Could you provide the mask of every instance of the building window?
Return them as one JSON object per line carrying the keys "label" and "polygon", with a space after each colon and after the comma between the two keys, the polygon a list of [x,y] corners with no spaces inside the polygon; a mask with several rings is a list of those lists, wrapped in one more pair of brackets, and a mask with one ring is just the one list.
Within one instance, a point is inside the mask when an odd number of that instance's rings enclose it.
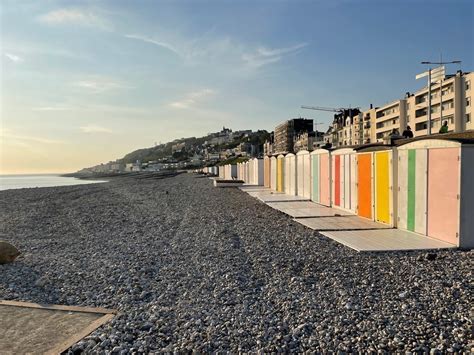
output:
{"label": "building window", "polygon": [[465,90],[469,90],[470,88],[470,81],[468,81],[470,80],[466,81],[465,88]]}
{"label": "building window", "polygon": [[407,115],[407,122],[410,122],[410,115]]}
{"label": "building window", "polygon": [[454,107],[453,100],[450,100],[446,102],[443,102],[443,110],[453,109],[452,108]]}
{"label": "building window", "polygon": [[467,123],[471,122],[470,113],[467,113],[466,116],[466,121]]}
{"label": "building window", "polygon": [[470,98],[466,98],[466,106],[470,106],[471,99]]}

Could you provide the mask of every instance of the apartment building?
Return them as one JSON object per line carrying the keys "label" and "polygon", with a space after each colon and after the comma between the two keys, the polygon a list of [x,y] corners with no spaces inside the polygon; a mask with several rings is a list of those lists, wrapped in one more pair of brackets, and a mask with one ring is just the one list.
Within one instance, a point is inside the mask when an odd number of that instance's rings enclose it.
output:
{"label": "apartment building", "polygon": [[318,146],[324,145],[324,132],[312,131],[314,132],[304,132],[294,137],[294,148],[293,146],[294,154],[302,150],[306,150],[310,151],[314,150]]}
{"label": "apartment building", "polygon": [[375,109],[375,141],[382,142],[383,138],[387,136],[395,130],[400,133],[401,133],[405,130],[407,122],[407,102],[406,98],[401,100],[397,100],[381,107]]}
{"label": "apartment building", "polygon": [[465,126],[465,130],[474,130],[474,112],[473,108],[474,100],[474,92],[473,88],[474,80],[474,73],[470,73],[465,76],[462,84],[464,87],[465,96],[464,94],[465,105],[463,105],[465,110],[464,115]]}
{"label": "apartment building", "polygon": [[[472,97],[472,85],[473,73],[465,73],[459,72],[454,75],[446,76],[442,83],[436,83],[431,86],[431,133],[438,133],[443,121],[448,121],[448,132],[461,132],[474,129],[471,115]],[[428,115],[428,86],[412,95],[407,100],[407,124],[411,126],[415,136],[427,135]]]}
{"label": "apartment building", "polygon": [[355,144],[367,144],[371,143],[376,142],[376,109],[371,104],[369,109],[362,112],[362,121],[359,126],[359,135],[358,140],[360,142]]}
{"label": "apartment building", "polygon": [[293,152],[294,144],[294,138],[295,136],[304,132],[309,132],[313,131],[313,120],[311,119],[297,118],[299,119],[292,119],[288,120],[281,124],[276,127],[274,131],[274,143],[273,147],[274,151],[274,154]]}
{"label": "apartment building", "polygon": [[352,109],[345,109],[338,113],[334,115],[334,121],[333,119],[331,134],[332,132],[332,143],[331,141],[333,147],[346,146],[353,145],[354,134],[355,130],[354,125],[354,119],[360,114],[360,110],[357,107]]}

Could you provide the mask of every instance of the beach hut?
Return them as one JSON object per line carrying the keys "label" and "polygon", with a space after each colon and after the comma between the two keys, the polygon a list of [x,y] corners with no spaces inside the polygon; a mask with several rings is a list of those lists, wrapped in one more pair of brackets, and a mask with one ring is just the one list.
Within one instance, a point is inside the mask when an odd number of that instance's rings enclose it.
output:
{"label": "beach hut", "polygon": [[238,180],[242,180],[241,167],[241,163],[237,163],[236,166],[237,164],[237,178]]}
{"label": "beach hut", "polygon": [[276,191],[277,189],[277,158],[274,156],[273,155],[270,159],[270,189]]}
{"label": "beach hut", "polygon": [[247,183],[250,183],[250,170],[249,161],[247,161],[244,163],[245,169],[245,177],[244,181]]}
{"label": "beach hut", "polygon": [[329,150],[319,148],[310,153],[311,167],[311,201],[327,206],[331,206],[331,163]]}
{"label": "beach hut", "polygon": [[225,179],[225,166],[220,166],[219,168],[219,172],[218,177],[221,179]]}
{"label": "beach hut", "polygon": [[280,154],[277,158],[277,178],[276,185],[277,189],[275,189],[279,192],[283,192],[284,190],[284,178],[285,160],[284,155]]}
{"label": "beach hut", "polygon": [[331,154],[331,200],[332,206],[356,213],[357,209],[357,158],[356,151],[351,148],[340,148],[332,151]]}
{"label": "beach hut", "polygon": [[474,190],[472,186],[474,179],[474,139],[432,139],[428,138],[409,142],[398,147],[398,228],[411,231],[454,244],[462,248],[474,248]]}
{"label": "beach hut", "polygon": [[233,164],[228,164],[223,167],[224,173],[224,178],[227,180],[231,180],[235,178],[237,178],[237,165]]}
{"label": "beach hut", "polygon": [[252,167],[252,172],[251,176],[252,184],[256,185],[263,186],[264,182],[264,160],[262,159],[255,158],[251,160],[250,159],[250,164]]}
{"label": "beach hut", "polygon": [[252,165],[250,160],[246,162],[247,169],[247,178],[246,183],[249,184],[253,184],[253,165]]}
{"label": "beach hut", "polygon": [[382,145],[373,145],[357,148],[357,199],[358,203],[357,214],[362,217],[393,226],[397,225],[397,194],[394,187],[396,187],[398,178],[397,173],[397,164],[392,163],[397,160],[397,149],[390,146]]}
{"label": "beach hut", "polygon": [[304,149],[303,151],[299,151],[296,155],[297,175],[297,192],[296,190],[297,195],[309,199],[311,196],[311,186],[310,184],[311,180],[310,157],[310,153]]}
{"label": "beach hut", "polygon": [[284,169],[285,173],[284,182],[285,180],[284,187],[284,193],[291,195],[296,195],[297,185],[297,178],[296,174],[297,170],[296,161],[296,157],[293,153],[289,153],[284,157],[285,163],[285,167]]}
{"label": "beach hut", "polygon": [[271,174],[271,159],[269,156],[265,156],[263,160],[264,172],[264,184],[263,182],[264,187],[270,188]]}

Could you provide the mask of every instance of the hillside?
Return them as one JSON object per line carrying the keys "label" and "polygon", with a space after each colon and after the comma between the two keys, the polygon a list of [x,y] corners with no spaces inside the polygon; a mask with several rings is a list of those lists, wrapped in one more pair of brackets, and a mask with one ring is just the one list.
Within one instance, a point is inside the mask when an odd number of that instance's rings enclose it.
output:
{"label": "hillside", "polygon": [[[164,159],[172,157],[178,160],[184,160],[196,153],[202,152],[204,143],[214,138],[216,134],[215,133],[198,138],[192,137],[180,139],[153,147],[139,149],[127,154],[120,160],[124,163],[132,163],[138,161],[144,162]],[[268,132],[260,129],[259,131],[250,133],[249,135],[243,135],[236,137],[230,142],[222,144],[217,144],[212,146],[212,151],[218,152],[223,150],[236,148],[240,144],[244,142],[259,145],[261,146],[270,136]],[[172,146],[176,144],[184,144],[185,146],[184,152],[172,154]]]}

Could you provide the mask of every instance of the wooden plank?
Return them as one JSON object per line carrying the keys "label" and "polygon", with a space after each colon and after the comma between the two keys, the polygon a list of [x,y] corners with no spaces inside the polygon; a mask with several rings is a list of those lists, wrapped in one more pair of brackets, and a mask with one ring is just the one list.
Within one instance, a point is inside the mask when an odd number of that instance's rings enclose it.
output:
{"label": "wooden plank", "polygon": [[91,323],[85,328],[81,329],[76,333],[57,345],[53,348],[43,352],[44,354],[53,355],[61,354],[82,339],[87,336],[99,327],[112,319],[117,313],[117,311],[113,309],[72,306],[58,305],[43,304],[24,302],[0,300],[0,305],[3,306],[17,307],[39,309],[46,310],[67,311],[65,312],[87,313],[102,314],[104,315]]}
{"label": "wooden plank", "polygon": [[95,330],[112,319],[115,316],[112,314],[105,314],[104,316],[98,319],[92,323],[87,327],[81,330],[77,333],[51,350],[48,354],[53,355],[61,354],[78,342],[90,334]]}
{"label": "wooden plank", "polygon": [[109,309],[96,307],[92,308],[93,307],[84,307],[74,306],[58,305],[44,304],[25,302],[14,301],[0,300],[0,305],[6,305],[10,306],[31,308],[51,310],[56,310],[76,312],[90,313],[113,314],[117,313],[117,311],[113,309]]}

